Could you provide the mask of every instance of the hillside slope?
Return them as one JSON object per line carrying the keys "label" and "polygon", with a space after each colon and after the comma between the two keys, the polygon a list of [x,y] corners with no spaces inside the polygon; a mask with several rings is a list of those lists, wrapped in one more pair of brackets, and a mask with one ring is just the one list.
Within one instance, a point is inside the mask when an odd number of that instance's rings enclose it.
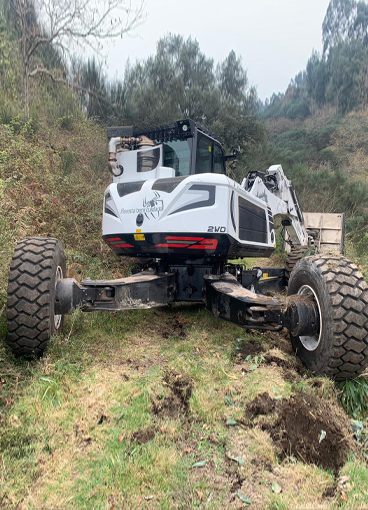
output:
{"label": "hillside slope", "polygon": [[109,263],[116,264],[115,260],[101,239],[101,225],[103,192],[109,180],[109,176],[106,166],[106,131],[93,121],[75,120],[71,117],[60,118],[58,127],[49,127],[47,123],[40,123],[35,130],[31,122],[21,122],[0,126],[0,241],[1,245],[0,258],[0,302],[4,302],[9,262],[16,242],[23,237],[38,235],[56,237],[64,243],[71,273],[80,273],[88,268],[89,273],[102,264],[107,272]]}
{"label": "hillside slope", "polygon": [[[344,508],[367,508],[366,487],[368,472],[361,448],[353,442],[349,417],[342,411],[336,386],[327,379],[312,377],[293,354],[287,337],[277,334],[248,333],[214,318],[198,305],[155,310],[90,315],[77,312],[67,320],[64,335],[53,339],[42,360],[15,359],[4,344],[6,332],[4,312],[0,318],[0,450],[2,468],[0,506],[16,509],[155,508],[242,508],[250,502],[255,509],[314,508],[327,509],[338,505]],[[7,272],[12,250],[17,240],[28,235],[56,236],[62,240],[66,249],[70,276],[109,276],[125,274],[129,268],[120,265],[100,240],[101,195],[109,177],[104,169],[106,145],[104,130],[92,122],[62,118],[51,131],[44,122],[36,130],[29,124],[0,126],[1,211],[0,290],[1,302],[5,304]],[[298,415],[298,429],[294,427],[295,411]],[[365,442],[364,427],[360,437]]]}

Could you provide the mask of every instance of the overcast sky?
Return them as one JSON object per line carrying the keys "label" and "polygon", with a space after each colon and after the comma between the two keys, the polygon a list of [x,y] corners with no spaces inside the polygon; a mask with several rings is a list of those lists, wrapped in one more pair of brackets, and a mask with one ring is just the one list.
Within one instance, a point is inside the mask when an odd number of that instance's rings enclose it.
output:
{"label": "overcast sky", "polygon": [[122,77],[128,56],[132,62],[145,58],[155,53],[156,43],[163,36],[170,32],[197,39],[201,49],[207,56],[214,58],[216,63],[225,58],[232,49],[241,57],[251,83],[256,86],[261,99],[271,96],[273,92],[284,91],[290,81],[300,70],[304,69],[313,49],[321,50],[321,26],[330,0],[165,0],[146,0],[146,21],[130,36],[113,43],[107,48],[108,54],[107,63],[108,73],[111,78]]}

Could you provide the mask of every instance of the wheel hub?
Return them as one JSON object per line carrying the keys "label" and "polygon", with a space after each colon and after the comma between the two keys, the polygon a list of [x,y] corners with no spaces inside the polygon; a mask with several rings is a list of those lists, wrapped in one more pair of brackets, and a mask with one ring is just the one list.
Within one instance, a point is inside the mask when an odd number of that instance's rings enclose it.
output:
{"label": "wheel hub", "polygon": [[303,335],[299,336],[300,341],[305,348],[309,351],[315,351],[318,347],[320,343],[321,339],[322,331],[322,317],[320,304],[317,296],[314,290],[308,285],[304,285],[298,290],[298,295],[303,296],[311,296],[314,302],[317,306],[318,314],[318,326],[313,334],[309,335]]}

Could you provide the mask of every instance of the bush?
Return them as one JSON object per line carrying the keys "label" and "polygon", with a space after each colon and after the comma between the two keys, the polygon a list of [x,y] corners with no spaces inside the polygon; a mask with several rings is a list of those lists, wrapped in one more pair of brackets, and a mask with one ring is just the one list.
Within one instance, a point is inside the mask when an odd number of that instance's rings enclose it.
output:
{"label": "bush", "polygon": [[67,116],[60,117],[57,122],[58,126],[62,129],[69,131],[73,131],[72,130],[74,126],[74,116],[72,115],[65,115]]}
{"label": "bush", "polygon": [[64,151],[60,154],[61,162],[61,168],[64,175],[68,175],[72,173],[75,169],[76,165],[78,161],[78,156],[75,152],[71,151]]}

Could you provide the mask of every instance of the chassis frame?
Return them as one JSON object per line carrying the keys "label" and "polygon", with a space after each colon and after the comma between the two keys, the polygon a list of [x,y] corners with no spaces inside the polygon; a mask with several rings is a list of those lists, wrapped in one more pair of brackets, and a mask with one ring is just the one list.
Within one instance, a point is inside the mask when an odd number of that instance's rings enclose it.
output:
{"label": "chassis frame", "polygon": [[[173,266],[173,271],[161,273],[150,270],[141,272],[129,277],[115,280],[85,280],[80,283],[72,278],[59,279],[56,283],[55,314],[69,314],[79,307],[83,312],[102,311],[117,311],[149,308],[166,306],[174,302],[203,302],[208,310],[216,317],[226,320],[244,328],[272,331],[279,331],[286,327],[293,336],[316,334],[319,328],[319,318],[317,306],[311,297],[295,295],[290,298],[279,294],[285,290],[285,270],[281,268],[256,268],[244,271],[240,266],[230,266],[228,271],[218,275],[209,273],[202,269],[196,279],[197,288],[191,284],[183,288],[185,280],[179,266]],[[198,279],[203,279],[199,290]]]}

